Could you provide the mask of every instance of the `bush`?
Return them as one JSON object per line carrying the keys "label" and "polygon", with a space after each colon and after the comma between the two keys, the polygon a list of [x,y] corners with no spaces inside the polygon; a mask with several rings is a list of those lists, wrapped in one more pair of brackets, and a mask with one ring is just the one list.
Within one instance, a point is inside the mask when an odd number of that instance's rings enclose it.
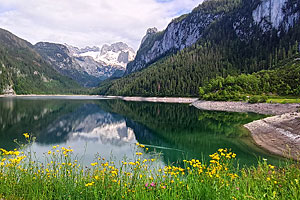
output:
{"label": "bush", "polygon": [[248,101],[248,103],[254,104],[255,103],[265,103],[267,101],[267,97],[265,96],[252,96]]}

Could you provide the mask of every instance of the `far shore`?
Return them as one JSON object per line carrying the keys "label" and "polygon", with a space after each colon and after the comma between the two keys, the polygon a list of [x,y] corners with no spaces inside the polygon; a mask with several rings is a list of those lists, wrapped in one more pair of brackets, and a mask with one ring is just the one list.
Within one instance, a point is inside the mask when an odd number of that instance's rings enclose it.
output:
{"label": "far shore", "polygon": [[150,102],[167,103],[177,103],[190,104],[198,100],[198,98],[178,97],[132,97],[116,96],[112,96],[92,95],[37,95],[34,94],[30,95],[0,95],[0,97],[4,98],[27,97],[31,98],[48,97],[59,97],[63,98],[63,97],[75,99],[120,99],[126,101],[146,102]]}

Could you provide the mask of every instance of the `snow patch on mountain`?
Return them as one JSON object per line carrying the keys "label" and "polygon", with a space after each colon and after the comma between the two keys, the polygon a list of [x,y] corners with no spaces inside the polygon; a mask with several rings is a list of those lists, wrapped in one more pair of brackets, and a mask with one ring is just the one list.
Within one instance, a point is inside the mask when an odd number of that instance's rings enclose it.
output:
{"label": "snow patch on mountain", "polygon": [[98,62],[103,63],[103,65],[126,69],[125,68],[129,62],[134,60],[136,54],[134,50],[126,44],[121,42],[119,42],[111,45],[107,45],[107,44],[103,45],[101,49],[98,47],[87,47],[83,49],[73,48],[75,47],[70,47],[70,52],[72,52],[73,56],[78,57],[90,57],[94,59],[94,60]]}

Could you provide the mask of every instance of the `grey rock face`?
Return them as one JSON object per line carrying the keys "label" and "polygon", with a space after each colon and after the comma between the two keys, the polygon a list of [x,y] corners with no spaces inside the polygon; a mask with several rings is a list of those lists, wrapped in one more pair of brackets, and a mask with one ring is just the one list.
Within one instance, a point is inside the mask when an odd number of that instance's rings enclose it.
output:
{"label": "grey rock face", "polygon": [[146,34],[143,38],[141,42],[141,44],[143,44],[149,36],[156,34],[158,31],[159,30],[155,27],[153,28],[149,28],[146,33]]}
{"label": "grey rock face", "polygon": [[127,52],[121,52],[118,57],[118,62],[128,63],[129,59],[129,53]]}
{"label": "grey rock face", "polygon": [[16,95],[16,94],[12,86],[13,85],[9,85],[5,88],[4,89],[3,91],[2,91],[4,95]]}
{"label": "grey rock face", "polygon": [[126,50],[131,49],[128,45],[122,42],[117,42],[119,43],[115,43],[111,45],[110,46],[106,44],[105,46],[104,44],[101,50],[101,54],[105,54],[108,51],[112,51],[116,53],[122,51]]}
{"label": "grey rock face", "polygon": [[[291,27],[293,27],[295,22],[299,19],[299,12],[300,2],[293,1],[293,2],[289,0],[263,0],[257,7],[253,12],[252,14],[254,22],[259,25],[262,29],[263,31],[267,31],[273,28],[277,29],[278,30],[283,27],[286,31]],[[297,6],[298,8],[298,13],[297,10]]]}
{"label": "grey rock face", "polygon": [[142,69],[155,60],[160,57],[171,52],[175,52],[181,50],[194,44],[202,35],[204,30],[213,22],[223,16],[222,12],[217,13],[213,14],[209,13],[203,13],[200,11],[193,11],[192,13],[186,16],[173,20],[164,31],[158,33],[156,28],[152,29],[148,29],[146,35],[143,39],[135,60],[127,65],[127,68],[125,74],[129,74],[135,71]]}

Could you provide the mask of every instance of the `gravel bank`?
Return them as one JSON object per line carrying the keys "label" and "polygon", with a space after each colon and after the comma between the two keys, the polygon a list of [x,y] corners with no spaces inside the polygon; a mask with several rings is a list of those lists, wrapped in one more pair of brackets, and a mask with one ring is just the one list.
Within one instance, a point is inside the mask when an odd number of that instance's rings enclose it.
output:
{"label": "gravel bank", "polygon": [[279,115],[255,121],[243,126],[251,131],[252,136],[257,145],[267,150],[272,153],[285,157],[293,158],[294,159],[299,160],[300,156],[300,113],[286,113],[288,114]]}
{"label": "gravel bank", "polygon": [[222,111],[235,112],[253,112],[261,114],[274,115],[278,115],[290,112],[295,112],[299,110],[300,108],[300,104],[272,104],[264,103],[252,104],[241,102],[224,102],[204,101],[197,101],[193,103],[192,104],[192,105],[199,109],[208,110]]}
{"label": "gravel bank", "polygon": [[198,98],[189,98],[171,97],[117,97],[125,101],[137,101],[150,102],[154,102],[171,103],[183,103],[190,104],[198,100]]}

